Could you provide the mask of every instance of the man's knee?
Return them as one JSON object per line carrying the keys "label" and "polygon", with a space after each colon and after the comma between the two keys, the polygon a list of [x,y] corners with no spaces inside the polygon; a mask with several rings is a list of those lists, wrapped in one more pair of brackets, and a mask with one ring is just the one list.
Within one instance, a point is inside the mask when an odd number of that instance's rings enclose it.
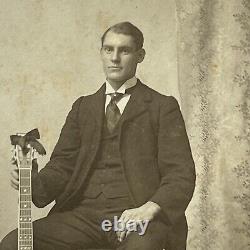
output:
{"label": "man's knee", "polygon": [[151,221],[148,225],[147,229],[143,235],[139,235],[137,232],[133,232],[128,235],[128,236],[121,245],[118,249],[121,250],[163,250],[166,244],[167,232],[167,228],[165,224],[161,221],[157,219],[158,220]]}
{"label": "man's knee", "polygon": [[163,250],[165,245],[165,238],[161,237],[155,237],[152,235],[148,236],[142,235],[144,236],[140,236],[135,233],[132,233],[132,234],[128,236],[120,246],[119,248],[118,246],[118,250]]}
{"label": "man's knee", "polygon": [[161,242],[148,239],[143,239],[131,240],[128,238],[126,243],[121,246],[118,250],[163,250],[164,248],[164,244],[161,240]]}
{"label": "man's knee", "polygon": [[0,250],[17,250],[18,246],[17,239],[18,235],[17,237],[17,230],[15,230],[11,232],[4,237],[0,244]]}

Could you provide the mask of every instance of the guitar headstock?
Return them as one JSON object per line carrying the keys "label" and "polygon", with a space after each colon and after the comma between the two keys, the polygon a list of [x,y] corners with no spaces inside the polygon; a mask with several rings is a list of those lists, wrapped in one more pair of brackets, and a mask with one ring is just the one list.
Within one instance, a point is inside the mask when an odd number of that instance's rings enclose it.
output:
{"label": "guitar headstock", "polygon": [[[23,149],[20,145],[16,144],[17,145],[13,145],[12,154],[12,162],[17,165],[18,168],[22,168],[22,166],[25,166],[25,168],[32,168],[32,164],[31,164],[34,159],[37,159],[37,151],[29,144],[26,145]],[[26,134],[24,133],[18,133],[17,136],[23,136]],[[23,162],[24,160],[26,163],[27,164],[22,164]]]}
{"label": "guitar headstock", "polygon": [[[37,158],[37,154],[41,154],[42,155],[46,154],[46,152],[44,148],[40,142],[36,139],[40,139],[40,135],[37,129],[34,129],[29,132],[25,134],[26,133],[18,133],[15,135],[11,135],[10,137],[11,143],[13,146],[13,155],[12,159],[14,163],[16,163],[19,169],[20,167],[25,166],[26,169],[28,167],[26,166],[31,166],[32,160]],[[24,161],[25,158],[25,160],[24,164],[20,164]]]}

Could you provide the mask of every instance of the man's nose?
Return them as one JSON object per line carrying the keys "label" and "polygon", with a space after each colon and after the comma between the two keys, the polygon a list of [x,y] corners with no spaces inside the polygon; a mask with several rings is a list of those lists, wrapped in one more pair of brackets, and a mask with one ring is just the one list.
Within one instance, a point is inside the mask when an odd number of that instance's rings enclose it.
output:
{"label": "man's nose", "polygon": [[120,61],[120,57],[119,52],[120,51],[114,50],[112,54],[111,59],[113,62],[119,62]]}

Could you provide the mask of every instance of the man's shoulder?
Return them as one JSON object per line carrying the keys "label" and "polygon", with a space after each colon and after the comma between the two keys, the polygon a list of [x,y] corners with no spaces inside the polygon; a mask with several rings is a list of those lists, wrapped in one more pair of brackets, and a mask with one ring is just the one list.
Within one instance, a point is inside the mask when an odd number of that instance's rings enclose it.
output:
{"label": "man's shoulder", "polygon": [[161,106],[166,106],[164,105],[171,106],[178,106],[178,102],[174,96],[169,95],[161,93],[158,91],[150,87],[142,82],[140,82],[141,85],[144,90],[145,91],[151,95],[152,99],[155,103],[157,103]]}

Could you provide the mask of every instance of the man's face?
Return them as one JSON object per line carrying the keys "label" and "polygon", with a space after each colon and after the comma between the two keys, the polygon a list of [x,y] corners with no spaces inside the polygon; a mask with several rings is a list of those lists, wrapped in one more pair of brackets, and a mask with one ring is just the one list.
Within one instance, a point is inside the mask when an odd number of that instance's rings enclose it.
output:
{"label": "man's face", "polygon": [[131,78],[135,75],[137,64],[143,61],[145,53],[143,49],[136,50],[136,45],[132,37],[128,35],[120,34],[110,31],[106,34],[101,51],[101,56],[103,64],[103,68],[108,81],[115,83],[122,83]]}

